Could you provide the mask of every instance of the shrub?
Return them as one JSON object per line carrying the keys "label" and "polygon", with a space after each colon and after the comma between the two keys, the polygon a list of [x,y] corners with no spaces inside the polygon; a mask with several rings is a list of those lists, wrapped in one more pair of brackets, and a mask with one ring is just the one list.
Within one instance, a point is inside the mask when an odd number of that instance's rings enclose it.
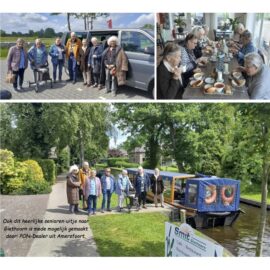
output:
{"label": "shrub", "polygon": [[56,162],[56,173],[59,174],[67,170],[69,170],[68,169],[70,165],[70,152],[68,147],[66,147],[59,153],[58,158]]}
{"label": "shrub", "polygon": [[20,189],[19,194],[23,194],[27,195],[32,194],[47,194],[51,192],[51,187],[49,183],[45,181],[38,182],[34,181],[31,180],[24,183],[23,187]]}
{"label": "shrub", "polygon": [[40,182],[44,181],[44,177],[43,172],[41,168],[38,163],[34,160],[27,160],[23,162],[23,163],[27,165],[27,181],[33,181]]}
{"label": "shrub", "polygon": [[118,161],[115,163],[115,167],[126,168],[136,168],[140,165],[137,163],[133,163],[122,161]]}
{"label": "shrub", "polygon": [[107,163],[109,168],[110,167],[115,167],[117,162],[127,162],[130,160],[127,158],[120,157],[116,158],[108,158]]}
{"label": "shrub", "polygon": [[43,174],[45,179],[48,183],[53,184],[55,180],[56,174],[56,166],[54,160],[50,159],[38,159],[37,161],[41,168],[43,172]]}

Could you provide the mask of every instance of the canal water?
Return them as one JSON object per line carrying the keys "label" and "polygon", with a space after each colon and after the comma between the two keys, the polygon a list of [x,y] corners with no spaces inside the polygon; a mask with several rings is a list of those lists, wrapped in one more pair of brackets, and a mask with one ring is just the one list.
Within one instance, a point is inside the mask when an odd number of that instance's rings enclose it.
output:
{"label": "canal water", "polygon": [[[259,227],[260,215],[260,208],[249,206],[245,204],[241,204],[240,208],[246,212],[246,214],[240,214],[240,216],[233,225],[232,227],[228,226],[205,229],[200,230],[205,234],[218,242],[227,249],[235,256],[255,256],[257,235]],[[265,232],[263,242],[264,240],[263,256],[270,256],[270,210],[267,213],[267,220]]]}

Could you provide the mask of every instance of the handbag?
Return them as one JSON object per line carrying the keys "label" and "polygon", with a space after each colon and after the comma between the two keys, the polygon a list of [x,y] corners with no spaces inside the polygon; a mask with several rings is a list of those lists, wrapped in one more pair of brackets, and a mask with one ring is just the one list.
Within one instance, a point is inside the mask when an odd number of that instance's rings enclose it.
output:
{"label": "handbag", "polygon": [[11,73],[13,72],[8,72],[6,76],[6,82],[11,84],[15,82],[15,74]]}

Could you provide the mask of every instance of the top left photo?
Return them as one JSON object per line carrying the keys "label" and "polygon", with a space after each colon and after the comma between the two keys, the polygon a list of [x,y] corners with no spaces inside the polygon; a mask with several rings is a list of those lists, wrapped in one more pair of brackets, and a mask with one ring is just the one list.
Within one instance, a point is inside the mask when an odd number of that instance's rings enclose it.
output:
{"label": "top left photo", "polygon": [[1,23],[0,32],[1,90],[0,99],[25,100],[137,100],[152,100],[155,96],[155,89],[154,80],[155,38],[154,34],[155,18],[153,13],[0,13]]}

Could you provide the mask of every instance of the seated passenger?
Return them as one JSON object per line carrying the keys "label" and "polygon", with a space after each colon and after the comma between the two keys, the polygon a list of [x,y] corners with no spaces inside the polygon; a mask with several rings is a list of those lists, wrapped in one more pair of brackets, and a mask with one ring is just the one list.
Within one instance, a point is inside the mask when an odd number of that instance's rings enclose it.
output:
{"label": "seated passenger", "polygon": [[244,65],[247,76],[247,81],[248,93],[251,99],[270,99],[270,87],[269,89],[270,81],[270,68],[264,64],[263,65],[263,61],[261,57],[258,53],[253,52],[246,55],[244,59]]}
{"label": "seated passenger", "polygon": [[252,35],[247,29],[246,32],[245,30],[241,36],[242,48],[238,50],[239,49],[232,48],[231,50],[234,54],[236,57],[239,64],[239,65],[243,66],[244,64],[244,58],[246,54],[253,52],[257,52],[257,50],[255,46],[253,44],[252,39]]}
{"label": "seated passenger", "polygon": [[170,42],[165,46],[163,54],[163,59],[157,69],[157,99],[181,99],[184,91],[181,75],[182,71],[183,70],[179,67],[181,56],[180,46],[172,42]]}

